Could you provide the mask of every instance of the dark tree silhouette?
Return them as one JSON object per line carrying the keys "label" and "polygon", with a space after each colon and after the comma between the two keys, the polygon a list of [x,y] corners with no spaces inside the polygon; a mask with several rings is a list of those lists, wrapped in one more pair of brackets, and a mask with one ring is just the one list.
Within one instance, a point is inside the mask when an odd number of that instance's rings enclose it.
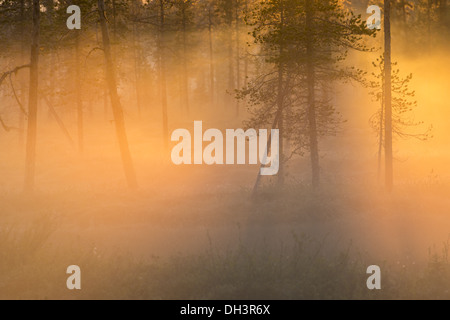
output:
{"label": "dark tree silhouette", "polygon": [[103,50],[105,56],[106,66],[106,77],[114,118],[117,136],[120,148],[123,166],[128,186],[132,189],[137,189],[137,181],[134,167],[129,148],[125,125],[124,121],[123,110],[117,90],[116,78],[112,56],[109,34],[108,30],[104,0],[98,0],[98,10],[102,34]]}

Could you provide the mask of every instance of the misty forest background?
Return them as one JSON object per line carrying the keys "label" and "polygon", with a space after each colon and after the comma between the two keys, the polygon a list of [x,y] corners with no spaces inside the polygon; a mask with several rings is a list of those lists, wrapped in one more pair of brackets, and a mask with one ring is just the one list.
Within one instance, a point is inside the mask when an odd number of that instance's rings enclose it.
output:
{"label": "misty forest background", "polygon": [[[192,299],[449,298],[450,274],[448,261],[450,168],[448,116],[450,5],[447,0],[344,1],[338,0],[101,0],[96,1],[34,0],[0,0],[0,298],[85,298]],[[171,163],[171,131],[182,127],[192,131],[194,120],[203,120],[203,128],[280,129],[280,173],[273,177],[260,177],[258,165],[222,166],[176,166]],[[82,291],[72,292],[65,288],[66,268],[75,263],[82,269]],[[373,263],[382,267],[382,291],[367,291],[365,269]],[[368,5],[378,5],[382,10],[381,31],[366,28]],[[82,8],[81,30],[67,29],[68,7],[74,4]]]}

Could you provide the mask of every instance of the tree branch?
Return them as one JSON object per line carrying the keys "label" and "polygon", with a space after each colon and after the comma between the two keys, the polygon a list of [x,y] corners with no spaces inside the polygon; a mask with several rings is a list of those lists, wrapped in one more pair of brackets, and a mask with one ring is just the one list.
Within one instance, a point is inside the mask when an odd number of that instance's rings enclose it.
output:
{"label": "tree branch", "polygon": [[21,130],[19,129],[14,127],[10,127],[6,125],[0,115],[0,123],[3,128],[6,132],[10,132],[12,130]]}
{"label": "tree branch", "polygon": [[13,69],[2,74],[2,76],[0,78],[0,86],[2,83],[6,78],[7,77],[12,74],[16,74],[19,70],[26,68],[30,68],[30,64],[26,64],[26,65],[19,66]]}
{"label": "tree branch", "polygon": [[10,83],[15,99],[18,104],[20,109],[25,116],[28,117],[28,115],[22,104],[19,99],[16,93],[12,80],[12,73],[9,74]]}

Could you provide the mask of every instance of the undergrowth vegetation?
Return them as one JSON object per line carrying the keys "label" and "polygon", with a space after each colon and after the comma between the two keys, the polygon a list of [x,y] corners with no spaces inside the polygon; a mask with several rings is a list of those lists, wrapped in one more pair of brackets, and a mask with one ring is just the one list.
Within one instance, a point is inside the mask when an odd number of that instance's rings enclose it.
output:
{"label": "undergrowth vegetation", "polygon": [[[326,250],[327,240],[317,241],[307,236],[292,234],[294,246],[281,245],[275,250],[263,242],[252,248],[242,244],[234,248],[219,251],[211,241],[205,251],[199,254],[186,255],[180,254],[166,258],[152,257],[137,259],[130,254],[118,251],[102,252],[95,247],[85,250],[76,246],[62,247],[47,244],[47,239],[54,227],[53,219],[45,218],[30,225],[29,229],[19,232],[14,227],[2,228],[0,234],[0,298],[5,299],[400,299],[449,299],[450,273],[448,258],[448,241],[442,247],[430,248],[428,264],[399,265],[386,261],[382,266],[382,289],[371,291],[366,288],[368,256],[360,253],[349,244],[348,250],[331,254]],[[82,271],[82,290],[69,291],[66,287],[66,267],[74,262],[78,263]]]}

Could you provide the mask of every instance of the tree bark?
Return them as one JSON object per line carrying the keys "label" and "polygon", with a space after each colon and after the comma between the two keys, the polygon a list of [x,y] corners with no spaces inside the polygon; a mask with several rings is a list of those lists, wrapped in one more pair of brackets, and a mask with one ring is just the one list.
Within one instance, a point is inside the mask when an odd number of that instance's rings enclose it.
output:
{"label": "tree bark", "polygon": [[382,83],[382,90],[381,109],[379,119],[380,123],[379,124],[379,131],[378,152],[378,182],[382,181],[381,180],[381,172],[382,152],[383,147],[384,129],[384,82],[384,78],[383,76]]}
{"label": "tree bark", "polygon": [[134,55],[135,87],[136,100],[138,112],[138,116],[141,117],[141,104],[140,83],[140,73],[139,71],[141,66],[140,63],[140,57],[141,53],[139,49],[138,50],[139,43],[140,41],[136,23],[134,23],[133,34],[133,41]]}
{"label": "tree bark", "polygon": [[159,69],[160,94],[162,106],[163,128],[163,139],[164,151],[168,154],[169,131],[168,133],[168,116],[167,93],[166,73],[165,66],[164,43],[165,23],[165,19],[164,0],[159,0],[160,10],[160,19],[159,32],[157,42],[158,49]]}
{"label": "tree bark", "polygon": [[33,0],[33,14],[32,21],[33,19],[32,39],[30,59],[30,77],[29,96],[28,119],[25,168],[25,184],[24,188],[25,192],[33,192],[35,184],[35,174],[36,152],[37,119],[38,99],[38,91],[39,81],[38,77],[39,57],[40,18],[40,0]]}
{"label": "tree bark", "polygon": [[211,5],[210,3],[208,10],[208,15],[209,21],[208,21],[209,43],[209,47],[210,69],[210,92],[211,106],[213,106],[215,102],[215,78],[214,59],[213,46],[212,25],[213,25],[212,18],[212,10]]}
{"label": "tree bark", "polygon": [[114,37],[113,39],[115,45],[117,41],[117,30],[116,13],[116,0],[112,0],[112,5],[113,23],[113,32]]}
{"label": "tree bark", "polygon": [[234,76],[233,51],[233,32],[232,28],[233,16],[233,11],[232,4],[231,0],[227,0],[231,2],[230,4],[230,8],[227,8],[227,14],[228,36],[227,42],[228,48],[227,47],[228,55],[228,92],[224,101],[228,101],[227,105],[231,105],[233,100],[230,95],[234,91],[235,87]]}
{"label": "tree bark", "polygon": [[98,0],[98,8],[101,27],[102,32],[103,48],[106,64],[106,78],[110,96],[113,114],[115,122],[116,132],[120,148],[123,166],[128,186],[132,189],[137,189],[137,181],[133,163],[130,152],[128,142],[124,120],[123,111],[117,89],[116,78],[112,59],[111,48],[108,29],[106,21],[104,0]]}
{"label": "tree bark", "polygon": [[74,146],[75,144],[66,127],[54,108],[52,104],[50,102],[47,97],[44,96],[44,100],[46,103],[48,107],[50,115],[54,118],[58,125],[70,144],[72,145],[70,146]]}
{"label": "tree bark", "polygon": [[[280,57],[280,61],[278,66],[277,99],[277,110],[276,115],[271,128],[272,129],[278,128],[279,132],[279,160],[278,181],[278,185],[280,186],[284,185],[284,169],[285,165],[284,156],[284,123],[283,119],[284,103],[285,99],[284,94],[284,64],[282,61],[282,56],[285,49],[284,42],[281,42],[279,52]],[[260,183],[261,178],[261,174],[259,169],[256,181],[254,185],[252,193],[252,197],[255,197]],[[282,5],[280,15],[281,16],[280,23],[280,29],[284,29],[285,19],[285,9]],[[271,151],[272,136],[270,131],[268,141],[266,147],[266,154],[268,155]]]}
{"label": "tree bark", "polygon": [[392,138],[392,103],[391,98],[392,98],[391,75],[391,39],[390,16],[390,0],[384,0],[384,15],[385,13],[384,21],[385,51],[384,55],[385,85],[385,135],[385,179],[386,189],[391,193],[393,186],[393,161]]}
{"label": "tree bark", "polygon": [[314,189],[318,188],[320,183],[320,176],[319,155],[317,131],[316,116],[316,109],[315,104],[316,100],[315,93],[315,78],[314,55],[313,23],[313,0],[306,0],[306,34],[307,32],[306,41],[307,75],[307,84],[308,96],[307,100],[308,104],[308,111],[307,109],[309,128],[309,137],[310,151],[312,175],[312,185]]}
{"label": "tree bark", "polygon": [[78,141],[78,148],[80,153],[83,153],[84,147],[84,129],[83,106],[81,94],[82,94],[81,85],[82,87],[81,74],[81,57],[80,34],[80,30],[75,30],[76,34],[75,47],[76,45],[76,71],[75,69],[76,77],[75,81],[76,85],[76,89],[75,92],[76,96],[77,112],[77,119]]}
{"label": "tree bark", "polygon": [[[247,50],[245,50],[244,63],[244,87],[248,86],[247,85],[248,79],[247,81],[248,75],[248,59]],[[248,0],[245,0],[245,11],[247,15],[248,9]]]}
{"label": "tree bark", "polygon": [[[27,48],[25,30],[25,0],[20,0],[20,27],[22,40],[21,47],[21,59],[20,63],[23,64],[28,63],[27,53],[26,54]],[[23,112],[19,112],[19,145],[21,149],[24,144],[25,120],[25,116]],[[19,76],[20,86],[20,94],[23,105],[27,104],[26,103],[26,77],[21,75]]]}
{"label": "tree bark", "polygon": [[[235,5],[235,20],[236,26],[235,24],[236,42],[236,85],[237,89],[240,89],[240,50],[239,23],[239,0],[236,0]],[[236,116],[239,116],[240,106],[239,99],[236,99]]]}
{"label": "tree bark", "polygon": [[[279,140],[279,161],[278,182],[279,186],[284,184],[284,165],[285,167],[284,158],[284,123],[283,119],[284,103],[284,90],[283,86],[284,80],[284,70],[283,55],[285,48],[283,39],[280,45],[280,60],[279,64],[278,69],[277,108],[278,118]],[[282,3],[281,14],[281,25],[280,29],[283,30],[285,22],[285,9]]]}
{"label": "tree bark", "polygon": [[183,82],[182,84],[183,104],[187,114],[189,115],[190,111],[189,100],[189,86],[188,81],[187,58],[187,23],[186,8],[186,4],[182,4],[182,27],[183,49]]}

